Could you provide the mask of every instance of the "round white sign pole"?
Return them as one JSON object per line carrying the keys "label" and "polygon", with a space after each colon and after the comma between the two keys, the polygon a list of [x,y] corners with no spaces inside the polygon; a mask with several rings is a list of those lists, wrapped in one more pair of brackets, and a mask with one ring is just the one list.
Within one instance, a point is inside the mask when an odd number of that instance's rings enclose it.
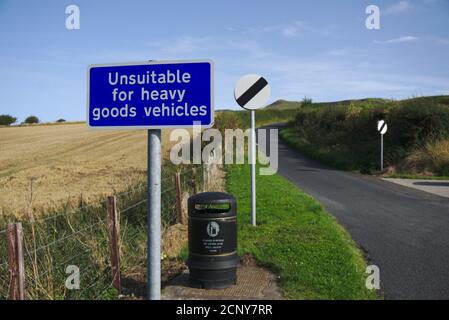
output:
{"label": "round white sign pole", "polygon": [[383,157],[384,151],[383,135],[387,132],[387,128],[388,128],[386,123],[384,120],[380,120],[379,122],[378,120],[377,128],[381,136],[381,156],[380,163],[381,171],[383,171],[383,161],[384,155]]}
{"label": "round white sign pole", "polygon": [[381,134],[381,171],[383,171],[383,134]]}
{"label": "round white sign pole", "polygon": [[250,140],[251,148],[250,152],[251,174],[251,224],[256,227],[256,157],[256,139],[255,110],[250,110],[251,118],[251,135]]}
{"label": "round white sign pole", "polygon": [[250,150],[249,154],[251,169],[251,224],[256,227],[256,163],[257,159],[256,142],[256,134],[255,111],[256,110],[263,107],[269,99],[271,91],[267,81],[261,76],[254,74],[246,75],[239,79],[235,88],[234,95],[237,102],[241,107],[250,111]]}

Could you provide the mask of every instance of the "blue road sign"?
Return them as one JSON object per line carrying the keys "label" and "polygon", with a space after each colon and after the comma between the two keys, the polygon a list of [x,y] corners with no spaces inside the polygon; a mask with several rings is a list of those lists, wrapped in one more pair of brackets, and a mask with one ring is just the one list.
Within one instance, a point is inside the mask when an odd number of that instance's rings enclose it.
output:
{"label": "blue road sign", "polygon": [[148,129],[189,127],[195,124],[200,124],[204,127],[212,127],[214,119],[213,96],[213,61],[158,61],[105,65],[91,65],[88,69],[87,104],[87,123],[92,128],[119,129]]}

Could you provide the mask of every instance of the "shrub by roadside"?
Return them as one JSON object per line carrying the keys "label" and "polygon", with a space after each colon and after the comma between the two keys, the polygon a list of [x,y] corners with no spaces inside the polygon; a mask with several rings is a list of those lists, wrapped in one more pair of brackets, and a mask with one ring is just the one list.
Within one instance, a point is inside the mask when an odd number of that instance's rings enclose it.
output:
{"label": "shrub by roadside", "polygon": [[[380,143],[376,125],[378,120],[383,119],[388,123],[389,130],[384,137],[385,155],[385,164],[396,170],[415,170],[407,173],[421,174],[423,169],[430,170],[432,174],[442,175],[446,172],[445,161],[445,144],[441,142],[449,139],[449,105],[443,104],[444,100],[429,97],[412,99],[402,101],[364,102],[352,103],[339,105],[331,104],[300,109],[294,121],[281,133],[281,137],[296,148],[316,159],[340,169],[359,171],[363,173],[375,172],[379,167],[379,153]],[[414,155],[420,148],[423,152]],[[412,164],[413,159],[421,163]],[[421,165],[425,159],[427,165]]]}
{"label": "shrub by roadside", "polygon": [[406,158],[401,165],[401,171],[412,172],[420,172],[426,175],[432,175],[432,173],[437,173],[444,176],[449,176],[449,140],[439,140],[435,141],[429,141],[423,146],[411,152]]}

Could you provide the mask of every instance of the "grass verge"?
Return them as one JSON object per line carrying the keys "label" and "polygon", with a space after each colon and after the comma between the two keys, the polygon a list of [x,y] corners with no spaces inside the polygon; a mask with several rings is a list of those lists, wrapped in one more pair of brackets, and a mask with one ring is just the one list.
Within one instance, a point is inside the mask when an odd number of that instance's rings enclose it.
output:
{"label": "grass verge", "polygon": [[366,265],[361,252],[346,232],[333,217],[328,214],[317,201],[301,192],[292,184],[278,175],[268,176],[259,176],[257,182],[257,212],[258,226],[254,228],[250,224],[249,165],[230,165],[226,167],[227,177],[227,190],[238,199],[238,250],[240,255],[251,254],[262,265],[267,267],[280,276],[280,285],[286,298],[291,299],[376,299],[378,294],[365,288],[365,271]]}

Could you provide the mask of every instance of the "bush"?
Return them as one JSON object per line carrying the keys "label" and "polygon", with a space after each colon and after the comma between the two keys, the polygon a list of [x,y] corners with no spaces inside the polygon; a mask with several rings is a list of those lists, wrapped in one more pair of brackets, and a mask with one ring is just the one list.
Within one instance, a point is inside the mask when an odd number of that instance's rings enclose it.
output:
{"label": "bush", "polygon": [[214,128],[216,128],[224,133],[224,129],[232,129],[243,128],[243,125],[241,120],[238,116],[236,112],[228,111],[223,111],[218,114],[215,118],[214,124]]}
{"label": "bush", "polygon": [[312,106],[313,104],[313,102],[311,98],[305,97],[304,97],[302,101],[301,106],[304,107]]}
{"label": "bush", "polygon": [[25,121],[26,124],[36,124],[40,122],[39,118],[35,116],[30,116],[26,118]]}
{"label": "bush", "polygon": [[66,120],[64,119],[59,119],[55,122],[60,123],[66,122]]}
{"label": "bush", "polygon": [[[376,124],[378,120],[383,119],[388,123],[388,133],[384,136],[385,156],[385,164],[391,166],[398,166],[417,150],[421,150],[419,158],[424,159],[423,154],[430,155],[443,148],[445,144],[439,143],[438,147],[429,148],[436,141],[442,141],[449,139],[449,106],[441,103],[442,99],[428,98],[421,98],[398,101],[383,101],[382,103],[370,100],[340,104],[314,104],[314,108],[301,108],[290,127],[289,138],[295,133],[299,138],[295,144],[300,149],[311,156],[341,169],[356,170],[367,173],[379,169],[379,157],[380,139]],[[417,164],[416,166],[437,173],[444,171],[445,161],[433,161],[431,165],[422,166]]]}
{"label": "bush", "polygon": [[17,120],[18,119],[10,115],[0,115],[0,125],[6,125],[8,126],[16,122]]}
{"label": "bush", "polygon": [[449,176],[449,140],[428,141],[425,145],[417,149],[407,156],[403,164],[403,168],[409,172],[414,173],[435,173],[444,176]]}

